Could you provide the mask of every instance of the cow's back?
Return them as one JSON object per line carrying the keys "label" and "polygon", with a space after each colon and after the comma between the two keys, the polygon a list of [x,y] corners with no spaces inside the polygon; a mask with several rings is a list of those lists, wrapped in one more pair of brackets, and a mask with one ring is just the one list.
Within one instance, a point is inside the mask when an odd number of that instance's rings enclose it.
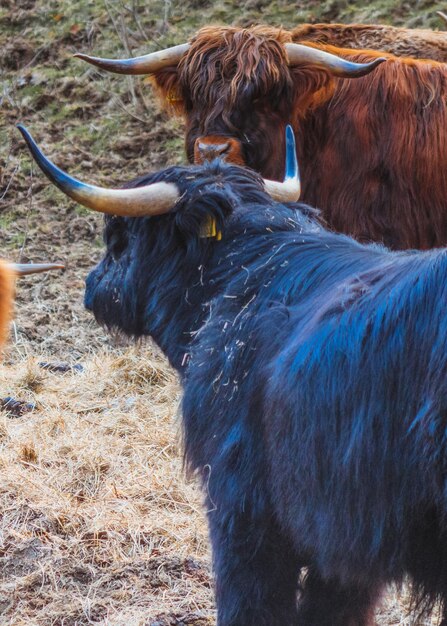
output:
{"label": "cow's back", "polygon": [[315,310],[313,322],[307,328],[297,324],[282,351],[273,358],[264,391],[267,407],[264,416],[264,433],[268,442],[271,489],[279,518],[288,520],[292,534],[303,539],[300,549],[314,551],[318,568],[328,579],[337,578],[347,584],[376,577],[398,580],[414,551],[412,530],[422,524],[427,511],[441,510],[444,496],[443,447],[444,419],[447,409],[447,384],[445,378],[447,316],[445,312],[447,257],[445,252],[383,256],[383,263],[362,274],[353,274],[350,280],[328,294],[325,306]]}
{"label": "cow's back", "polygon": [[381,50],[403,57],[410,57],[422,59],[430,59],[442,62],[447,62],[447,33],[423,29],[413,29],[399,28],[386,25],[346,24],[304,24],[292,30],[293,40],[297,43],[303,43],[308,42],[328,44],[344,48]]}

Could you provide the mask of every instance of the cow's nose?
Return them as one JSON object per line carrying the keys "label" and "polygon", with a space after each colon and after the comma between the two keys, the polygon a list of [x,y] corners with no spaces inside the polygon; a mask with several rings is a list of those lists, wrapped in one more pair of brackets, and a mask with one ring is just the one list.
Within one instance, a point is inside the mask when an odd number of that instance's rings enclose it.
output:
{"label": "cow's nose", "polygon": [[226,154],[229,150],[230,146],[230,142],[213,143],[209,143],[201,140],[197,140],[196,146],[199,157],[201,161],[209,161],[215,158],[219,158]]}

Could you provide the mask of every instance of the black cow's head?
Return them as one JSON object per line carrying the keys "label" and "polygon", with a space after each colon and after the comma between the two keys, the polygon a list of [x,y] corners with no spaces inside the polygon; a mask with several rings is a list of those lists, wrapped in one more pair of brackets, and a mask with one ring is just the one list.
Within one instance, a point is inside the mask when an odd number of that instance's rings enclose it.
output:
{"label": "black cow's head", "polygon": [[[86,206],[107,214],[104,235],[106,251],[103,259],[87,278],[85,303],[100,323],[135,337],[151,334],[177,367],[191,338],[191,330],[200,326],[206,313],[203,303],[211,299],[215,290],[220,288],[228,276],[217,278],[204,277],[210,256],[224,252],[226,243],[238,230],[238,223],[248,211],[261,218],[269,208],[280,206],[289,219],[291,212],[282,205],[277,205],[272,198],[287,201],[297,201],[300,187],[292,129],[287,130],[288,149],[285,182],[266,181],[253,171],[216,160],[204,166],[176,167],[132,181],[124,189],[104,189],[85,184],[70,177],[44,157],[27,131],[19,127],[37,162],[52,181],[68,195]],[[236,253],[228,268],[240,269]],[[262,228],[265,233],[272,224],[271,216]]]}

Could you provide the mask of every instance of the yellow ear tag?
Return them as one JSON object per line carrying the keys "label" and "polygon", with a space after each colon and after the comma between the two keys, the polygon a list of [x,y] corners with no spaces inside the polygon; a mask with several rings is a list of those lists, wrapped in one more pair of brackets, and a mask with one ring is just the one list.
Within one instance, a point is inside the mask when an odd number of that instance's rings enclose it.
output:
{"label": "yellow ear tag", "polygon": [[222,234],[220,230],[219,232],[216,227],[216,222],[214,218],[208,216],[205,222],[201,227],[200,236],[202,238],[216,238],[219,242],[222,238]]}

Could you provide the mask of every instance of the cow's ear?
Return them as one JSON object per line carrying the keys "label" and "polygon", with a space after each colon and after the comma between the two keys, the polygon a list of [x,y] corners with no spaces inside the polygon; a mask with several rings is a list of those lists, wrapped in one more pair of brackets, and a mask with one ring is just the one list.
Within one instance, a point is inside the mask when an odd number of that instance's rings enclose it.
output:
{"label": "cow's ear", "polygon": [[178,67],[171,67],[165,68],[151,75],[149,79],[154,87],[157,96],[158,96],[162,103],[163,108],[167,109],[172,115],[183,115],[185,111],[184,107],[184,103],[180,87]]}

